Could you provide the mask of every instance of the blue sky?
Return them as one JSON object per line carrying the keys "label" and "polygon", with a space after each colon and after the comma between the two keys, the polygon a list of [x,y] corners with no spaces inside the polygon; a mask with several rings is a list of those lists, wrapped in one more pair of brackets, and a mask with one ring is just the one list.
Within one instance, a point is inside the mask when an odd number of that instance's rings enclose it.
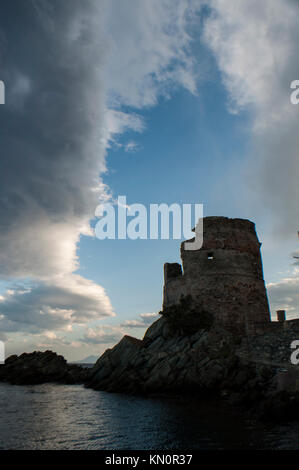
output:
{"label": "blue sky", "polygon": [[0,339],[4,340],[9,353],[51,348],[73,361],[92,354],[98,355],[128,333],[140,337],[162,306],[163,263],[179,260],[180,240],[99,240],[94,235],[94,213],[99,200],[126,195],[128,205],[139,202],[147,207],[154,203],[204,204],[204,214],[248,218],[254,221],[261,241],[265,275],[272,309],[285,308],[290,319],[299,315],[299,270],[291,256],[298,248],[298,135],[297,128],[299,107],[290,103],[290,83],[298,77],[298,5],[290,0],[242,0],[151,0],[138,2],[110,0],[52,0],[52,10],[44,0],[35,5],[16,0],[13,5],[4,0],[0,22],[1,37],[5,38],[0,56],[0,78],[6,84],[6,104],[0,107],[1,151],[0,196]]}
{"label": "blue sky", "polygon": [[[226,104],[228,98],[222,83],[216,79],[203,86],[196,97],[186,90],[178,90],[168,99],[164,98],[154,107],[141,113],[145,124],[145,131],[139,134],[128,132],[122,136],[120,143],[133,141],[137,143],[137,151],[132,153],[115,147],[109,150],[107,157],[108,171],[103,180],[109,187],[114,196],[126,195],[128,205],[137,202],[149,207],[153,203],[204,204],[204,215],[224,215],[232,217],[242,217],[244,213],[233,190],[223,193],[223,179],[225,174],[230,173],[232,168],[246,157],[247,134],[246,127],[247,116],[233,115],[228,112]],[[79,251],[81,268],[79,272],[104,286],[118,315],[122,318],[134,318],[141,312],[157,312],[161,307],[163,279],[163,262],[180,262],[180,240],[100,240],[83,237],[80,243]]]}

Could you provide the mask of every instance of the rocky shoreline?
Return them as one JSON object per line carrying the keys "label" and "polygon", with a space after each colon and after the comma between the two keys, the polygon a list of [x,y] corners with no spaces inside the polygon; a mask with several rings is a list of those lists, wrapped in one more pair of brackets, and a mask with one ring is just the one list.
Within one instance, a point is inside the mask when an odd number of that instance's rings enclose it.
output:
{"label": "rocky shoreline", "polygon": [[79,383],[96,390],[129,394],[183,396],[192,395],[202,399],[212,396],[248,411],[253,416],[277,421],[299,419],[299,366],[293,365],[290,360],[292,342],[299,339],[299,320],[284,321],[284,314],[278,322],[270,322],[270,313],[263,276],[260,246],[253,223],[247,220],[222,217],[207,217],[203,219],[204,239],[202,248],[198,250],[185,250],[185,241],[181,245],[182,266],[176,263],[165,263],[164,270],[163,310],[160,318],[148,328],[142,340],[127,336],[111,349],[106,350],[91,369],[68,364],[64,358],[50,351],[10,356],[0,368],[0,380],[15,384],[36,384],[45,382],[70,383]]}
{"label": "rocky shoreline", "polygon": [[254,348],[259,352],[259,360],[252,360],[252,354],[246,356],[244,352],[249,339],[231,333],[213,325],[211,319],[201,314],[197,315],[184,304],[185,322],[177,321],[177,306],[173,316],[168,312],[149,327],[142,340],[127,336],[111,349],[106,350],[91,369],[69,364],[64,358],[51,351],[27,353],[17,356],[10,356],[0,368],[0,380],[16,385],[30,385],[51,382],[67,384],[83,384],[87,387],[103,391],[148,396],[157,395],[161,396],[192,397],[202,401],[212,397],[220,400],[219,404],[226,402],[258,419],[280,422],[299,419],[299,373],[294,365],[290,370],[276,364],[261,361],[263,350],[269,348],[269,342],[273,340],[273,334],[252,338]]}
{"label": "rocky shoreline", "polygon": [[50,351],[40,352],[36,351],[32,353],[24,353],[19,356],[14,355],[7,358],[4,365],[0,365],[0,381],[8,382],[14,385],[34,385],[43,383],[52,382],[67,384],[84,384],[88,379],[89,375],[88,370],[80,366],[68,364],[66,360],[62,356]]}
{"label": "rocky shoreline", "polygon": [[[290,357],[284,357],[284,364],[261,360],[263,351],[269,347],[269,341],[275,340],[280,344],[284,340],[286,345],[284,354],[289,354],[289,339],[295,336],[282,334],[282,340],[279,335],[267,334],[257,337],[249,338],[238,336],[213,325],[207,317],[201,314],[197,315],[184,304],[184,322],[177,321],[177,306],[173,318],[170,313],[162,316],[146,332],[142,341],[126,335],[115,347],[105,352],[90,371],[90,377],[85,386],[103,391],[147,395],[192,395],[202,399],[213,396],[243,410],[260,419],[279,421],[299,419],[299,372],[296,366],[285,366]],[[258,343],[259,358],[254,360],[250,346],[256,348]],[[282,348],[278,350],[280,360]]]}

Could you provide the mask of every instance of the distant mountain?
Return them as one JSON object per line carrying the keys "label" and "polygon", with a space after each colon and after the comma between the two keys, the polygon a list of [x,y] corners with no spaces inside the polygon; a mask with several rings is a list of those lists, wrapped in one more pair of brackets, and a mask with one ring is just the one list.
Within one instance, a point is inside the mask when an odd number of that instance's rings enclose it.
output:
{"label": "distant mountain", "polygon": [[96,362],[99,356],[91,355],[79,361],[75,361],[75,363],[80,364],[89,364],[93,363],[92,364]]}

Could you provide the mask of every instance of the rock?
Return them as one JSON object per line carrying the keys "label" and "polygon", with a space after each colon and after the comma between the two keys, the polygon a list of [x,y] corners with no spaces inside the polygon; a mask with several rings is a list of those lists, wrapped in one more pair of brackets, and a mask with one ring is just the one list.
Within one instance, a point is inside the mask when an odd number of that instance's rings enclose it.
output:
{"label": "rock", "polygon": [[4,365],[0,365],[0,381],[3,381],[18,385],[37,384],[48,382],[54,382],[70,384],[83,383],[88,379],[89,370],[77,365],[71,365],[61,356],[52,351],[40,352],[36,351],[28,354],[26,352],[19,356],[14,355],[7,358]]}
{"label": "rock", "polygon": [[5,360],[5,364],[10,364],[15,361],[18,357],[17,355],[13,355],[9,357]]}
{"label": "rock", "polygon": [[[221,383],[234,363],[232,352],[229,358],[223,358],[219,352],[219,345],[223,346],[220,340],[225,335],[225,345],[230,345],[231,337],[224,331],[216,330],[209,327],[209,332],[201,329],[189,335],[183,332],[177,332],[167,326],[168,318],[160,318],[146,332],[142,341],[126,336],[113,348],[103,354],[96,363],[91,372],[90,379],[86,386],[100,390],[131,393],[150,393],[181,392],[193,390],[217,390],[221,388]],[[228,350],[233,351],[231,345]],[[168,332],[164,337],[164,331]]]}
{"label": "rock", "polygon": [[202,332],[199,338],[193,343],[192,348],[195,349],[202,348],[203,346],[207,346],[208,342],[209,336],[207,332]]}
{"label": "rock", "polygon": [[238,371],[234,379],[234,387],[238,389],[240,389],[244,386],[245,386],[248,380],[248,374],[246,370],[247,369],[242,369]]}
{"label": "rock", "polygon": [[147,342],[147,341],[151,342],[158,337],[163,336],[162,331],[163,333],[163,328],[166,322],[166,318],[161,317],[161,318],[155,321],[147,330],[142,341]]}
{"label": "rock", "polygon": [[148,350],[154,351],[158,351],[162,346],[165,340],[164,339],[161,335],[160,337],[156,337],[153,341],[153,342],[148,345]]}
{"label": "rock", "polygon": [[122,339],[116,346],[103,354],[90,371],[90,376],[87,386],[98,389],[113,391],[119,391],[128,390],[135,386],[136,390],[139,389],[140,383],[137,371],[143,362],[142,353],[142,341],[126,335]]}
{"label": "rock", "polygon": [[164,362],[159,363],[152,369],[148,379],[144,384],[143,388],[147,393],[158,391],[166,391],[170,389],[174,377],[171,377],[171,368],[167,361],[162,361]]}
{"label": "rock", "polygon": [[[255,337],[247,337],[245,342],[240,335],[234,334],[209,321],[209,316],[204,316],[201,322],[198,316],[193,323],[191,317],[194,312],[194,304],[190,303],[190,311],[187,303],[175,309],[170,308],[166,316],[164,315],[149,327],[141,341],[126,335],[114,348],[108,350],[100,357],[91,371],[90,377],[85,386],[100,390],[138,394],[163,394],[168,393],[179,394],[198,393],[204,396],[217,395],[222,400],[226,400],[235,406],[240,406],[261,417],[277,419],[299,415],[299,377],[299,373],[280,371],[267,360],[260,360],[272,352],[271,341],[273,341],[273,334]],[[290,333],[279,333],[280,342],[286,345],[290,338]],[[259,355],[259,360],[255,362],[252,350]],[[298,398],[291,400],[291,394],[295,394]],[[186,329],[183,324],[187,320]]]}
{"label": "rock", "polygon": [[187,366],[190,361],[190,357],[185,353],[186,354],[181,354],[176,365],[177,368],[180,369],[181,369]]}

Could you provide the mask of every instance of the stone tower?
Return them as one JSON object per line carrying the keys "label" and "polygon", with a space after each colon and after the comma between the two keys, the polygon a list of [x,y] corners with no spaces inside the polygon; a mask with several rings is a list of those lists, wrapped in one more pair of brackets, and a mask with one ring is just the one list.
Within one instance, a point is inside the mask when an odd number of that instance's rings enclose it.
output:
{"label": "stone tower", "polygon": [[253,334],[256,328],[270,322],[270,314],[268,300],[264,281],[260,248],[261,244],[256,236],[255,224],[248,220],[223,217],[204,217],[203,222],[203,245],[201,249],[193,251],[184,249],[185,241],[181,245],[181,255],[183,268],[177,263],[165,263],[164,268],[164,288],[163,309],[179,303],[182,296],[192,295],[192,302],[204,310],[213,314],[215,323],[231,331],[243,334]]}

